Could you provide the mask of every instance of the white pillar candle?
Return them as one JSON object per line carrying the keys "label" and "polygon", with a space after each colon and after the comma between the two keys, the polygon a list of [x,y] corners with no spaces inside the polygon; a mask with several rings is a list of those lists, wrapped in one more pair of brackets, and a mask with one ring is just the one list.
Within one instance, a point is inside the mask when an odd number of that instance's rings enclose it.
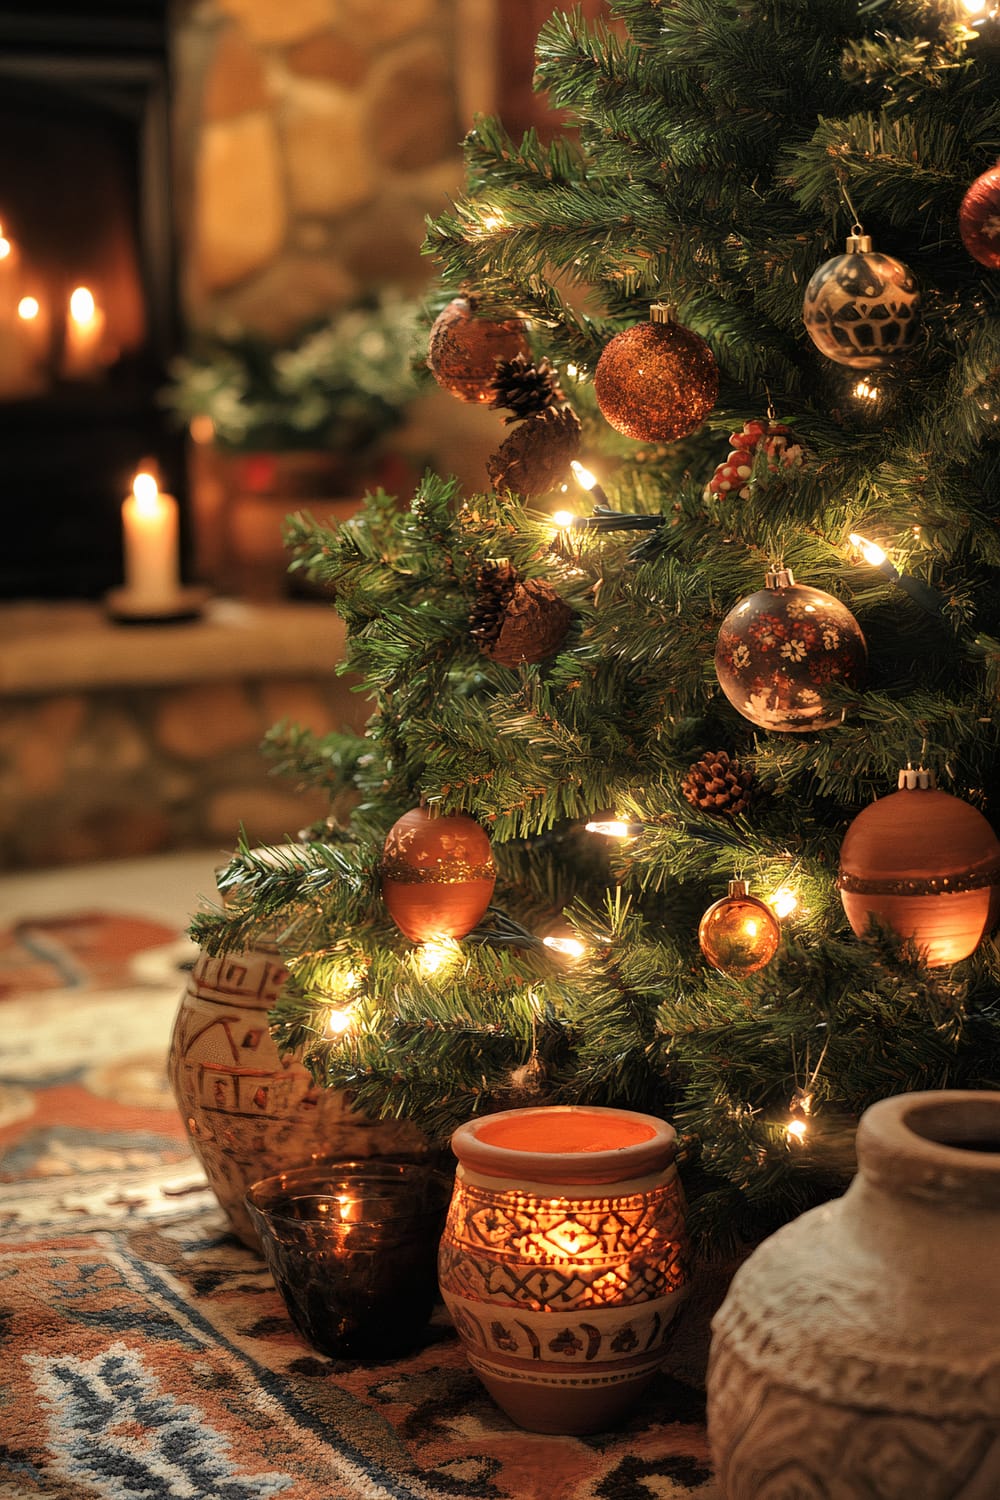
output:
{"label": "white pillar candle", "polygon": [[125,589],[130,607],[143,606],[161,608],[176,601],[179,591],[178,507],[174,497],[159,491],[155,478],[147,473],[138,473],[133,481],[133,493],[125,499],[122,508],[125,574]]}

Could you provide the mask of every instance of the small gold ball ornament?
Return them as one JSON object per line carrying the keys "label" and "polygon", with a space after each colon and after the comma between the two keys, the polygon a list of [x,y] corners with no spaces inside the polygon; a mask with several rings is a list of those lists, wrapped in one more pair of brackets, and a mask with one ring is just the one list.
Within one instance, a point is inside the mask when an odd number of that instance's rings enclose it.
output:
{"label": "small gold ball ornament", "polygon": [[650,321],[636,325],[614,336],[601,354],[595,371],[594,388],[599,408],[610,425],[625,436],[641,441],[672,442],[693,433],[712,409],[718,395],[719,373],[710,346],[697,334],[672,320],[670,308],[656,303],[650,308]]}
{"label": "small gold ball ornament", "polygon": [[816,270],[807,285],[803,305],[803,318],[808,334],[818,349],[831,360],[856,369],[871,370],[881,367],[912,346],[919,322],[920,295],[913,272],[900,261],[873,251],[871,236],[856,232],[848,237],[846,252],[827,261]]}
{"label": "small gold ball ornament", "polygon": [[780,940],[780,927],[774,912],[762,901],[748,894],[745,880],[737,879],[729,882],[727,896],[715,902],[705,913],[699,925],[699,942],[704,957],[712,967],[737,977],[748,975],[766,966],[777,952]]}

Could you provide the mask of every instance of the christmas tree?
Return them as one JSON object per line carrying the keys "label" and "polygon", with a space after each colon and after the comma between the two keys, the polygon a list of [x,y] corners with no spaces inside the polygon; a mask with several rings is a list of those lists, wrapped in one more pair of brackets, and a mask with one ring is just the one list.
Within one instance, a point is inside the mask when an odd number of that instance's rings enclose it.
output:
{"label": "christmas tree", "polygon": [[480,119],[467,140],[467,194],[429,226],[427,246],[439,265],[430,360],[440,384],[497,408],[498,450],[480,495],[428,474],[410,503],[379,493],[340,528],[300,515],[288,523],[297,566],[329,588],[349,631],[346,662],[375,705],[364,737],[276,727],[268,744],[277,768],[330,791],[330,818],[288,849],[239,849],[223,878],[228,910],[198,917],[194,933],[216,952],[276,931],[291,977],[273,1018],[280,1046],[300,1052],[321,1084],[350,1090],[364,1112],[413,1118],[438,1142],[473,1113],[544,1101],[629,1106],[675,1122],[695,1233],[706,1255],[755,1238],[847,1184],[857,1116],[883,1095],[938,1087],[996,1087],[1000,1057],[1000,953],[990,935],[997,905],[1000,747],[1000,171],[1000,27],[947,0],[612,0],[606,24],[557,12],[537,40],[537,84],[569,118],[562,137],[510,139],[498,120]]}

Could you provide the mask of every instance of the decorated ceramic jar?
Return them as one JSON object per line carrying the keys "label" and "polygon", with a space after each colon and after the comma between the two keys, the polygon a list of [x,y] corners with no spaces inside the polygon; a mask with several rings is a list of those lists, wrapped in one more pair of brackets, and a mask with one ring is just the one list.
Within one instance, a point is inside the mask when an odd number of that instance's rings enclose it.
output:
{"label": "decorated ceramic jar", "polygon": [[721,1500],[983,1500],[1000,1494],[1000,1092],[937,1091],[896,1096],[876,1103],[862,1117],[857,1137],[858,1173],[843,1198],[802,1215],[765,1241],[738,1272],[714,1321],[708,1380],[708,1423]]}
{"label": "decorated ceramic jar", "polygon": [[540,1432],[581,1433],[610,1428],[627,1410],[661,1366],[672,1323],[687,1291],[684,1203],[675,1165],[675,1131],[666,1121],[634,1112],[578,1106],[542,1106],[485,1116],[459,1127],[451,1141],[459,1166],[438,1262],[441,1292],[472,1366],[497,1404],[521,1427]]}

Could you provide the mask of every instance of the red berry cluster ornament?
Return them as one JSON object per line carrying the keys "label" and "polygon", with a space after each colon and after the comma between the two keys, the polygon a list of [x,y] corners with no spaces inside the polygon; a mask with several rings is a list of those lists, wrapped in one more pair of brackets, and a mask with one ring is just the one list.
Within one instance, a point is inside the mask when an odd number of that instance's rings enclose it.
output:
{"label": "red berry cluster ornament", "polygon": [[705,487],[704,496],[706,500],[727,498],[735,494],[742,499],[750,498],[749,482],[758,450],[766,454],[768,468],[774,470],[784,467],[799,467],[803,464],[804,451],[791,429],[785,425],[767,420],[754,419],[744,423],[743,429],[729,435],[730,451],[725,462],[719,465]]}

